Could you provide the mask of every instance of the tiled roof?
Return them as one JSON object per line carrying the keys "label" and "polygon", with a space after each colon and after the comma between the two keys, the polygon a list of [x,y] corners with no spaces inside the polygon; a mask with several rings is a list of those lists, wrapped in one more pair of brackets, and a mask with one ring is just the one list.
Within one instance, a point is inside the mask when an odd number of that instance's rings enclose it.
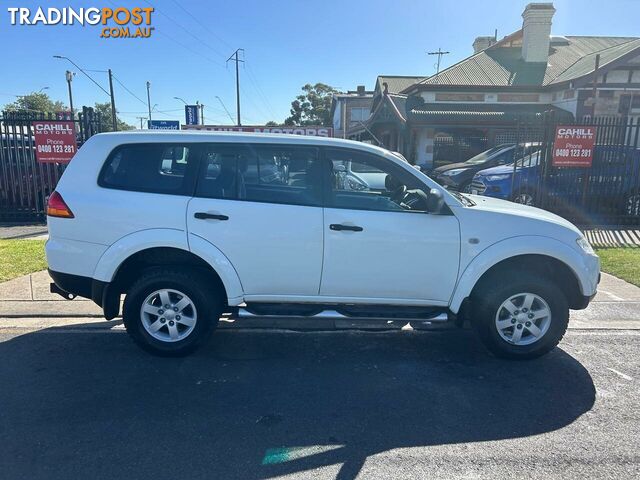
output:
{"label": "tiled roof", "polygon": [[521,59],[521,46],[507,46],[501,41],[485,50],[471,56],[431,77],[419,82],[423,85],[501,86],[545,86],[576,79],[593,72],[595,64],[595,54],[600,53],[600,67],[601,67],[637,49],[640,55],[640,37],[596,37],[567,36],[552,38],[548,63],[528,63]]}

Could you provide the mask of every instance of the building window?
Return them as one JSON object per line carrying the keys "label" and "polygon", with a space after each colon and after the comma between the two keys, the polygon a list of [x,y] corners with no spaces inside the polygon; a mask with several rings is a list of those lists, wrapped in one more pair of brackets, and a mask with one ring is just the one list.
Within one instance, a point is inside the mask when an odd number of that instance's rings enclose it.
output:
{"label": "building window", "polygon": [[368,119],[369,115],[369,109],[365,107],[355,107],[350,109],[350,123],[358,123],[363,122]]}

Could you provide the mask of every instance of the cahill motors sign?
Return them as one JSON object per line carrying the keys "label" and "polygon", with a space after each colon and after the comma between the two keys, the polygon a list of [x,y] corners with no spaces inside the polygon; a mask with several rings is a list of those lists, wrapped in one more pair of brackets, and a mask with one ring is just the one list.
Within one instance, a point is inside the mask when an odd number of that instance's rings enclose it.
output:
{"label": "cahill motors sign", "polygon": [[260,133],[283,134],[290,134],[308,136],[333,137],[333,128],[321,126],[236,126],[214,125],[183,125],[182,130],[198,130],[224,132],[241,132]]}
{"label": "cahill motors sign", "polygon": [[592,167],[593,152],[596,135],[596,128],[592,126],[557,126],[556,133],[553,149],[552,166],[556,167]]}
{"label": "cahill motors sign", "polygon": [[54,7],[39,7],[35,8],[19,7],[7,7],[11,25],[40,25],[57,26],[61,25],[102,26],[100,37],[105,38],[149,38],[154,29],[151,25],[151,16],[154,11],[154,7],[117,7],[113,8],[105,7],[64,7],[60,8]]}
{"label": "cahill motors sign", "polygon": [[34,135],[36,160],[40,163],[68,163],[74,155],[77,149],[76,138],[74,128],[74,122],[70,121],[34,121],[32,125]]}

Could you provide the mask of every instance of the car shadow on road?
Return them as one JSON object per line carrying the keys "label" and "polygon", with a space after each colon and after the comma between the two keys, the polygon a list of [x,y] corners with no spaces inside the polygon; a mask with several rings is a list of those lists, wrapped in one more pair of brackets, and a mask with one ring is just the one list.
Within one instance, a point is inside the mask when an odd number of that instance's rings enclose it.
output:
{"label": "car shadow on road", "polygon": [[290,474],[307,476],[312,468],[333,467],[340,479],[354,479],[369,456],[393,449],[517,438],[544,433],[566,426],[591,409],[595,399],[595,388],[587,369],[560,348],[533,362],[508,362],[489,357],[469,331],[407,333],[219,331],[205,348],[185,359],[155,358],[137,349],[123,333],[79,332],[77,327],[25,334],[0,343],[0,442],[0,460],[6,478],[175,478],[258,479]]}

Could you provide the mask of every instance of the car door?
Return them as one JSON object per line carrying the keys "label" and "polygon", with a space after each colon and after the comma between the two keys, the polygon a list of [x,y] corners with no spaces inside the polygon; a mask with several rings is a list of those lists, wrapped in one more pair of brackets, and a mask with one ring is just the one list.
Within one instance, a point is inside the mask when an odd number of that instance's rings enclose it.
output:
{"label": "car door", "polygon": [[261,297],[253,299],[265,301],[285,296],[305,296],[318,294],[322,261],[323,236],[322,227],[321,187],[317,181],[318,149],[309,147],[275,146],[256,144],[211,144],[204,147],[195,196],[189,203],[187,217],[189,233],[207,240],[225,255],[238,273],[247,301],[251,295]]}
{"label": "car door", "polygon": [[[330,180],[326,181],[324,231],[325,241],[322,279],[320,293],[326,297],[339,297],[340,301],[358,300],[360,302],[447,305],[457,279],[459,263],[459,224],[454,215],[434,215],[426,213],[426,195],[429,189],[418,177],[388,159],[363,152],[347,149],[325,149],[325,161],[332,172]],[[382,180],[382,188],[371,187],[376,176]]]}

